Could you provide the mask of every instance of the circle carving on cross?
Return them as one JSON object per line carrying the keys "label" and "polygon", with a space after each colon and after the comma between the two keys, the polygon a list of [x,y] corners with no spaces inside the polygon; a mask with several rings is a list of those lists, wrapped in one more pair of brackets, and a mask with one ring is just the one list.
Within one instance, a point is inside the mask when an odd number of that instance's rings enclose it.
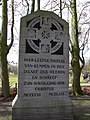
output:
{"label": "circle carving on cross", "polygon": [[63,48],[64,42],[63,44],[64,37],[63,30],[63,26],[58,23],[54,18],[48,17],[40,17],[40,16],[28,22],[27,23],[27,31],[26,46],[26,53],[37,53],[41,54],[39,53],[46,54],[44,53],[53,54],[63,55]]}

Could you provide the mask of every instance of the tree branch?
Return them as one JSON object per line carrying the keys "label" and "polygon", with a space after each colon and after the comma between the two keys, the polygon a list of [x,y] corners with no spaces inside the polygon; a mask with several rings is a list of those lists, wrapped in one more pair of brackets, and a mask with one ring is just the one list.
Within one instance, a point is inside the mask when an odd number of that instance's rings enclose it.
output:
{"label": "tree branch", "polygon": [[40,0],[37,0],[38,10],[40,10]]}
{"label": "tree branch", "polygon": [[35,6],[35,0],[32,0],[31,12],[32,14],[34,12]]}
{"label": "tree branch", "polygon": [[29,4],[28,0],[25,0],[25,1],[27,5],[25,5],[23,4],[23,0],[22,1],[23,6],[27,7],[27,14],[29,14]]}
{"label": "tree branch", "polygon": [[13,44],[14,40],[14,35],[13,31],[14,25],[14,0],[12,0],[12,19],[11,32],[11,42],[8,46],[7,54],[8,52],[9,54],[9,51],[11,48]]}
{"label": "tree branch", "polygon": [[79,16],[78,23],[80,21],[82,14],[85,9],[90,6],[90,2],[86,2],[83,6],[83,7]]}

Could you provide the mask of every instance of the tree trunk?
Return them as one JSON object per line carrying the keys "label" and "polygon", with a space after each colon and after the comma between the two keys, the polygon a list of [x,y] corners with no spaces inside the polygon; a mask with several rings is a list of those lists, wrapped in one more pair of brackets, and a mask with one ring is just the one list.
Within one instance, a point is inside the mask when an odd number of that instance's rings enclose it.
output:
{"label": "tree trunk", "polygon": [[7,21],[8,23],[7,16],[7,1],[6,0],[2,0],[2,25],[1,40],[1,73],[2,87],[2,95],[6,97],[10,95],[9,80],[8,73],[7,58],[7,47],[8,49],[7,42]]}
{"label": "tree trunk", "polygon": [[72,52],[71,53],[72,57],[71,64],[73,77],[72,80],[73,84],[72,85],[73,94],[75,95],[82,94],[82,91],[80,85],[80,77],[81,73],[80,62],[79,58],[80,58],[79,56],[80,52],[79,46],[78,35],[78,26],[77,17],[76,4],[76,0],[71,0],[71,9],[72,13],[71,26],[72,27],[71,30],[71,42]]}
{"label": "tree trunk", "polygon": [[72,81],[72,89],[73,95],[77,96],[78,95],[82,94],[82,92],[80,84],[80,79],[81,71],[80,67],[79,62],[76,58],[76,61],[73,56],[72,63],[72,76],[73,74]]}
{"label": "tree trunk", "polygon": [[35,6],[35,0],[32,0],[31,12],[32,14],[34,12]]}
{"label": "tree trunk", "polygon": [[62,19],[62,0],[60,0],[60,16]]}
{"label": "tree trunk", "polygon": [[[5,50],[1,50],[1,73],[2,87],[2,96],[7,97],[10,95],[10,91],[9,88],[10,90],[9,85],[9,81],[8,72],[7,59],[7,53],[6,55]],[[4,46],[3,47],[4,49]],[[2,49],[2,48],[1,47],[1,49]],[[6,49],[6,48],[5,47],[5,49]]]}
{"label": "tree trunk", "polygon": [[39,9],[40,11],[40,0],[37,0],[38,11]]}

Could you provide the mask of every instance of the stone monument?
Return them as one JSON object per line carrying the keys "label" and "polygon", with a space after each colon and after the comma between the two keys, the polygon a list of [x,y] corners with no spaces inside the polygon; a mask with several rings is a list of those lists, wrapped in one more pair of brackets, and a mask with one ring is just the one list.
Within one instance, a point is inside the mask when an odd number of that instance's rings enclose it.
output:
{"label": "stone monument", "polygon": [[42,11],[36,11],[34,13],[21,18],[20,34],[19,51],[19,61],[18,88],[18,93],[14,100],[13,99],[12,108],[12,120],[73,120],[72,115],[71,102],[69,96],[69,89],[68,85],[69,79],[69,41],[68,24],[58,16],[52,12]]}

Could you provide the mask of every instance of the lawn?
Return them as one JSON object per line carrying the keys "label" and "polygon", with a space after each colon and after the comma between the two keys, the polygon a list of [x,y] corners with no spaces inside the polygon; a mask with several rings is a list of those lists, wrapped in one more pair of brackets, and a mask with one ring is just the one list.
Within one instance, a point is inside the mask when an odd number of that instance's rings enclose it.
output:
{"label": "lawn", "polygon": [[[18,75],[10,73],[9,74],[9,79],[10,87],[15,87],[15,83],[16,84],[18,79]],[[1,86],[1,79],[0,81],[0,88]]]}
{"label": "lawn", "polygon": [[74,120],[90,120],[90,97],[86,98],[88,97],[79,97],[79,100],[77,96],[75,99],[74,96],[72,100],[73,106],[73,110]]}
{"label": "lawn", "polygon": [[15,85],[18,81],[18,76],[15,74],[10,73],[9,75],[10,87],[15,87]]}

